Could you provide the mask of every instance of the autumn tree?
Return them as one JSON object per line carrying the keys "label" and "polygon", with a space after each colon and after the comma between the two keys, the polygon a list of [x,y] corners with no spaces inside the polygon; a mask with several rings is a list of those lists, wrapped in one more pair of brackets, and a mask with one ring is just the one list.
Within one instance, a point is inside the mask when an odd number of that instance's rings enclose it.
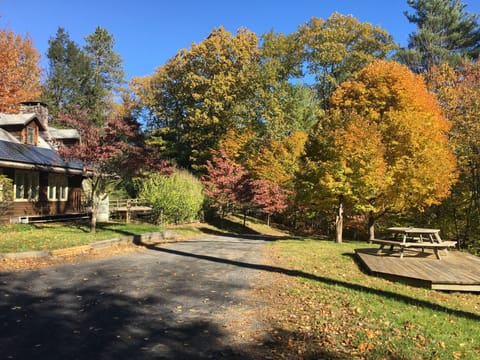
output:
{"label": "autumn tree", "polygon": [[18,111],[17,106],[23,101],[32,100],[37,99],[40,93],[40,68],[38,63],[40,57],[38,52],[33,46],[31,39],[28,37],[23,37],[10,30],[2,29],[0,32],[0,112],[14,113]]}
{"label": "autumn tree", "polygon": [[254,157],[257,149],[258,129],[251,127],[239,128],[233,128],[229,129],[219,142],[219,149],[222,149],[229,158],[240,164],[245,164],[249,158]]}
{"label": "autumn tree", "polygon": [[396,48],[392,37],[384,30],[378,26],[374,26],[369,23],[362,23],[351,15],[347,16],[335,13],[326,20],[314,17],[307,23],[298,28],[298,40],[304,45],[305,57],[309,73],[315,77],[315,87],[319,101],[324,109],[328,108],[328,102],[331,95],[337,86],[348,79],[355,73],[376,59],[384,59],[390,52]]}
{"label": "autumn tree", "polygon": [[306,133],[312,128],[321,112],[313,90],[304,84],[292,83],[292,79],[302,77],[302,46],[293,34],[287,35],[271,32],[262,36],[262,43],[260,47],[258,78],[252,80],[257,83],[256,104],[255,116],[261,121],[251,123],[249,126],[231,127],[222,138],[220,144],[229,155],[253,171],[252,175],[256,177],[252,165],[261,154],[258,152],[267,150],[268,144],[276,144],[288,143],[287,147],[292,147],[300,148],[304,142],[293,144],[296,140],[291,140],[300,133]]}
{"label": "autumn tree", "polygon": [[183,50],[178,53],[164,65],[158,68],[153,75],[144,79],[133,79],[133,87],[141,104],[148,109],[150,116],[148,125],[152,137],[157,137],[159,143],[164,144],[167,154],[176,160],[180,166],[198,170],[210,156],[209,148],[218,149],[218,143],[228,130],[236,127],[242,129],[257,121],[254,115],[254,102],[257,85],[255,81],[258,64],[258,40],[255,34],[244,29],[239,30],[235,36],[221,27],[215,30],[204,40],[198,44],[192,43],[190,50]]}
{"label": "autumn tree", "polygon": [[307,138],[307,132],[297,131],[287,136],[282,140],[272,140],[264,143],[254,152],[246,162],[246,166],[252,174],[255,179],[264,179],[269,180],[279,185],[283,188],[293,190],[295,181],[295,177],[298,170],[300,156],[302,155],[304,149],[304,145]]}
{"label": "autumn tree", "polygon": [[59,152],[64,158],[82,162],[87,172],[88,189],[87,194],[92,213],[91,220],[91,232],[95,233],[98,205],[112,190],[122,172],[133,173],[142,163],[139,158],[139,148],[135,146],[132,140],[136,135],[133,127],[122,119],[109,119],[105,125],[99,126],[94,126],[88,123],[89,114],[86,110],[79,110],[74,114],[61,114],[59,121],[79,130],[82,136],[82,141],[78,144],[69,147],[61,146]]}
{"label": "autumn tree", "polygon": [[267,222],[269,223],[271,215],[275,213],[282,213],[287,207],[287,199],[291,192],[283,189],[275,182],[265,179],[260,179],[254,180],[249,172],[244,169],[242,165],[238,164],[227,155],[224,149],[216,151],[212,150],[212,160],[207,161],[206,174],[202,175],[202,181],[205,187],[205,195],[211,199],[213,208],[218,209],[222,219],[226,213],[241,210],[244,216],[244,224],[245,226],[247,212],[255,209],[261,211],[267,215]]}
{"label": "autumn tree", "polygon": [[[413,208],[422,210],[433,204],[437,204],[448,195],[451,187],[455,180],[455,159],[447,139],[448,123],[443,117],[436,98],[428,92],[423,79],[409,71],[407,67],[391,62],[375,61],[357,74],[356,80],[343,83],[334,93],[331,100],[332,108],[340,113],[341,125],[335,124],[323,127],[328,141],[310,141],[310,144],[322,143],[327,161],[317,160],[316,147],[311,145],[306,147],[307,160],[314,171],[320,171],[321,178],[319,187],[326,193],[350,202],[354,211],[368,217],[369,237],[374,238],[374,222],[387,213],[401,213]],[[316,136],[322,136],[318,130]]]}
{"label": "autumn tree", "polygon": [[480,227],[480,128],[478,117],[480,110],[480,64],[471,62],[465,62],[455,68],[446,64],[433,67],[427,77],[429,86],[437,95],[442,106],[443,111],[451,126],[449,136],[457,158],[459,173],[459,180],[452,190],[452,196],[438,208],[436,219],[445,219],[445,227],[449,228],[452,235],[459,240],[462,247],[468,247],[477,251],[480,247],[480,238],[477,234]]}
{"label": "autumn tree", "polygon": [[287,34],[276,32],[272,30],[266,33],[261,36],[261,43],[260,52],[262,65],[265,74],[270,80],[272,84],[281,82],[295,78],[303,77],[303,44],[299,39],[297,33]]}
{"label": "autumn tree", "polygon": [[250,180],[248,175],[244,168],[228,157],[224,150],[221,149],[217,151],[212,150],[212,160],[207,160],[206,173],[202,175],[201,179],[205,187],[205,195],[209,197],[212,201],[212,206],[218,210],[222,218],[229,212],[231,212],[243,202],[245,197],[244,191],[248,181]]}
{"label": "autumn tree", "polygon": [[243,204],[243,208],[248,210],[255,209],[259,210],[267,215],[267,223],[273,213],[282,214],[287,208],[287,203],[293,196],[296,172],[298,171],[300,157],[303,152],[307,134],[301,131],[295,131],[286,136],[281,140],[268,140],[264,138],[259,145],[256,140],[255,133],[250,131],[237,132],[233,131],[220,143],[222,149],[229,158],[242,165],[248,171],[251,181],[246,188]]}
{"label": "autumn tree", "polygon": [[251,184],[252,197],[251,201],[254,206],[267,215],[267,224],[269,227],[271,215],[284,212],[288,206],[288,198],[292,193],[291,191],[287,191],[281,187],[276,182],[265,179],[261,179],[259,180],[253,180]]}
{"label": "autumn tree", "polygon": [[297,200],[301,204],[314,209],[327,216],[333,216],[335,224],[336,242],[343,242],[344,213],[368,213],[374,209],[372,204],[375,196],[385,190],[390,181],[386,178],[384,158],[385,149],[377,126],[358,114],[347,111],[332,110],[326,113],[309,136],[305,149],[305,154],[297,180],[298,188]]}
{"label": "autumn tree", "polygon": [[446,62],[453,66],[459,64],[464,58],[476,59],[480,52],[480,28],[478,23],[479,15],[465,11],[466,4],[459,0],[406,0],[414,12],[405,14],[410,23],[416,25],[417,31],[409,35],[408,48],[398,50],[397,59],[409,66],[412,71],[419,73],[428,72],[433,66]]}

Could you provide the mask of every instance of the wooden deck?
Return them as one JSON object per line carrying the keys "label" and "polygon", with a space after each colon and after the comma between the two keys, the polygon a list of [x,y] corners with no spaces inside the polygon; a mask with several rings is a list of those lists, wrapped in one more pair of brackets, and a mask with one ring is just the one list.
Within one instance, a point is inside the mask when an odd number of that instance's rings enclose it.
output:
{"label": "wooden deck", "polygon": [[416,250],[405,250],[405,256],[400,260],[400,252],[382,253],[377,253],[378,248],[370,248],[366,249],[356,249],[355,252],[368,271],[372,274],[387,278],[394,281],[400,281],[437,290],[459,291],[480,292],[480,258],[469,254],[454,250],[450,250],[447,256],[442,256],[441,260],[437,259],[432,251],[427,251],[423,252]]}

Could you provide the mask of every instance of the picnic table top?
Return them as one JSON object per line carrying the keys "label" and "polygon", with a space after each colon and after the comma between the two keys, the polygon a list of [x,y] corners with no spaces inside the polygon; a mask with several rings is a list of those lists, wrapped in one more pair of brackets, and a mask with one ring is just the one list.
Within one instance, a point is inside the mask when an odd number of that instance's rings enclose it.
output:
{"label": "picnic table top", "polygon": [[433,234],[438,233],[441,231],[438,229],[425,228],[409,227],[391,227],[386,229],[391,232],[404,233],[425,234]]}

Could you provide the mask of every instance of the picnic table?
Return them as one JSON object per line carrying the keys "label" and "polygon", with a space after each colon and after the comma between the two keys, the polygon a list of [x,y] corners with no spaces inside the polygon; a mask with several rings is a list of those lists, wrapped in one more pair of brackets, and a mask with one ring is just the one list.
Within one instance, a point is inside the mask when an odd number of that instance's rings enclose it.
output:
{"label": "picnic table", "polygon": [[433,249],[436,258],[440,260],[440,250],[445,250],[445,255],[448,255],[448,249],[456,246],[456,241],[445,241],[441,239],[439,229],[408,227],[391,227],[386,230],[392,235],[386,239],[375,239],[371,241],[374,243],[380,244],[380,247],[376,253],[380,253],[384,250],[385,246],[390,246],[389,252],[393,252],[395,247],[400,248],[400,258],[402,259],[404,255],[404,249],[408,248],[419,249],[423,252],[427,249]]}

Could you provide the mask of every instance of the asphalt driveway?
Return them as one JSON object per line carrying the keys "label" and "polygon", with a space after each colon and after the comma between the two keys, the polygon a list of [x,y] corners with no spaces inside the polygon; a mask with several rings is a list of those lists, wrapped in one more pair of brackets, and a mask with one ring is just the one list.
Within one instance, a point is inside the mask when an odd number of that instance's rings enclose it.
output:
{"label": "asphalt driveway", "polygon": [[6,359],[186,359],[249,358],[247,346],[235,342],[230,325],[236,316],[245,316],[231,309],[239,309],[247,301],[245,292],[254,286],[261,261],[261,248],[266,242],[258,238],[243,238],[211,236],[149,248],[144,251],[79,264],[57,266],[34,271],[0,273],[0,358]]}

